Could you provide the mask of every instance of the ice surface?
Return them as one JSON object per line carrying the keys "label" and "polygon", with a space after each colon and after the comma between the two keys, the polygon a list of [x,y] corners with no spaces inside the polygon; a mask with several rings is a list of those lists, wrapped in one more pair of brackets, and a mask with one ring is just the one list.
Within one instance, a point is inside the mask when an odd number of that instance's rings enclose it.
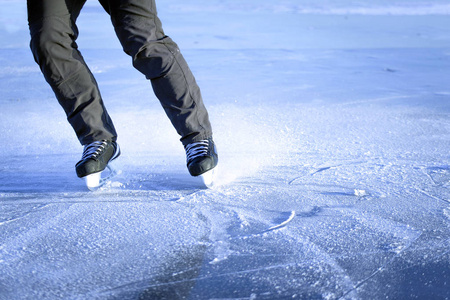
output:
{"label": "ice surface", "polygon": [[118,130],[122,154],[116,165],[123,172],[107,186],[93,193],[75,176],[74,165],[83,152],[29,51],[25,1],[17,0],[6,0],[0,12],[0,133],[3,142],[0,156],[0,299],[423,299],[450,299],[450,163],[449,159],[450,137],[450,5],[447,0],[299,1],[166,0],[157,3],[165,30],[180,46],[199,83],[210,114],[220,158],[217,187],[207,190],[186,171],[184,150],[145,78],[132,68],[130,59],[121,51],[108,17],[96,1],[87,1],[79,19],[79,45],[100,86],[105,102]]}

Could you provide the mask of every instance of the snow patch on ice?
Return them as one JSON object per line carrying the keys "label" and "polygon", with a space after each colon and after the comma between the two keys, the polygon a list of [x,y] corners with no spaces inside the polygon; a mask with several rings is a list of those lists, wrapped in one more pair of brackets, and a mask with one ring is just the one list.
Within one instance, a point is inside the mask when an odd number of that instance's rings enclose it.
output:
{"label": "snow patch on ice", "polygon": [[450,207],[446,208],[445,209],[444,207],[443,212],[446,217],[450,219]]}
{"label": "snow patch on ice", "polygon": [[360,189],[354,189],[354,195],[358,197],[363,197],[369,195],[369,194],[366,190]]}

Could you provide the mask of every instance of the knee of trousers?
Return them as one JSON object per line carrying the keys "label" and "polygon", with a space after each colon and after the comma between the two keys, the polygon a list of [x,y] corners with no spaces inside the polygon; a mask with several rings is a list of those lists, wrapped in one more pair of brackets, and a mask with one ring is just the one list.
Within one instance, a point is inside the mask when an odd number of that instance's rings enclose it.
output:
{"label": "knee of trousers", "polygon": [[160,40],[148,42],[141,47],[134,54],[127,51],[125,51],[133,56],[133,66],[142,73],[150,80],[158,78],[163,76],[169,72],[180,54],[180,51],[178,47],[168,36]]}
{"label": "knee of trousers", "polygon": [[43,68],[47,65],[49,61],[70,56],[76,46],[75,41],[76,35],[67,21],[60,17],[48,17],[30,24],[30,32],[31,36],[30,47],[36,62]]}

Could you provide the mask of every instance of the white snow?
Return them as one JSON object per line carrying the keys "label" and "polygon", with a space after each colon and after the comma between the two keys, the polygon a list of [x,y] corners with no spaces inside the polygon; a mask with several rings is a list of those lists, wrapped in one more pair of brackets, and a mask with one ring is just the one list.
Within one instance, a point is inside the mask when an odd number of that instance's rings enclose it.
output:
{"label": "white snow", "polygon": [[107,106],[117,128],[122,154],[116,164],[123,172],[106,188],[91,193],[75,175],[74,166],[83,151],[30,53],[25,0],[3,0],[0,15],[0,164],[0,299],[424,299],[450,299],[450,155],[450,5],[447,0],[376,0],[372,1],[328,0],[224,0],[158,1],[158,9],[166,32],[177,42],[198,80],[212,121],[220,159],[217,188],[206,190],[186,172],[184,150],[145,78],[132,67],[130,58],[122,52],[108,17],[96,0],[87,1],[78,21],[80,32],[79,47],[98,81]]}

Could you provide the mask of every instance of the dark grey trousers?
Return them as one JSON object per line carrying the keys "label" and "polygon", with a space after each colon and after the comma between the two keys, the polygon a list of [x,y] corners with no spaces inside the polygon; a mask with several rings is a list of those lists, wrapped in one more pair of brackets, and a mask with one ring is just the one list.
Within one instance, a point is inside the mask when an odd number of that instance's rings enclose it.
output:
{"label": "dark grey trousers", "polygon": [[[78,34],[76,20],[86,0],[27,0],[28,18],[31,37],[30,46],[36,61],[39,65],[46,80],[50,84],[59,102],[65,111],[69,122],[75,131],[79,140],[84,145],[101,139],[116,140],[117,134],[111,119],[106,110],[96,82],[77,47],[76,41]],[[113,26],[125,52],[133,58],[133,66],[150,80],[155,94],[160,101],[167,115],[180,136],[184,145],[196,141],[210,137],[212,133],[207,111],[204,105],[199,88],[190,70],[177,45],[164,33],[157,14],[154,0],[99,0],[103,7],[110,14]]]}

